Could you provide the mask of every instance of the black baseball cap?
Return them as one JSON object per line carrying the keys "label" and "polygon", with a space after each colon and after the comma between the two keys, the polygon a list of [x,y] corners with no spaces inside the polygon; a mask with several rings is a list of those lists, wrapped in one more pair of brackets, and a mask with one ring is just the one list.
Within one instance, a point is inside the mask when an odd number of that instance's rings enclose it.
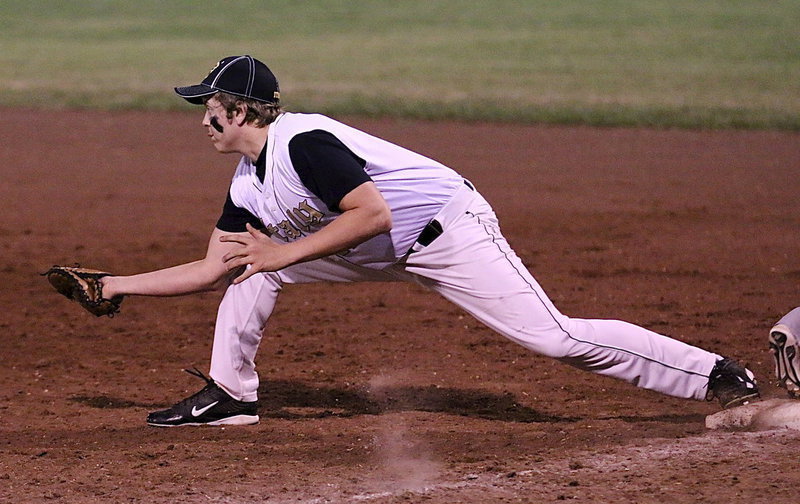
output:
{"label": "black baseball cap", "polygon": [[276,77],[264,63],[248,55],[230,56],[221,59],[200,84],[175,88],[175,92],[192,104],[202,104],[204,97],[212,95],[218,92],[223,92],[268,103],[278,103],[280,98],[279,86]]}

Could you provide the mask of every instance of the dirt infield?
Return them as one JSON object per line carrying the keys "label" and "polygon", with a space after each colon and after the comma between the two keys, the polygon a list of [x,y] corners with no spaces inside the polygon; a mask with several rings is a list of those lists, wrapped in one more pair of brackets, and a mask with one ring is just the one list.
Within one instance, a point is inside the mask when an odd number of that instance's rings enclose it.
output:
{"label": "dirt infield", "polygon": [[[144,425],[145,414],[194,392],[204,385],[181,368],[207,369],[218,293],[167,299],[129,298],[114,319],[95,319],[54,293],[39,274],[53,264],[79,264],[130,274],[199,258],[221,208],[236,158],[214,154],[200,126],[200,114],[2,110],[1,195],[6,207],[1,226],[2,365],[0,369],[0,502],[262,503],[399,502],[453,503],[582,502],[796,502],[799,431],[711,432],[703,421],[718,405],[670,398],[574,369],[530,353],[486,329],[443,300],[412,285],[288,286],[259,351],[262,423],[254,427],[158,429]],[[782,397],[772,381],[765,332],[778,317],[800,303],[800,137],[797,133],[664,131],[352,120],[355,125],[443,161],[470,178],[495,206],[506,236],[560,309],[570,316],[625,319],[745,362],[758,374],[766,397]]]}

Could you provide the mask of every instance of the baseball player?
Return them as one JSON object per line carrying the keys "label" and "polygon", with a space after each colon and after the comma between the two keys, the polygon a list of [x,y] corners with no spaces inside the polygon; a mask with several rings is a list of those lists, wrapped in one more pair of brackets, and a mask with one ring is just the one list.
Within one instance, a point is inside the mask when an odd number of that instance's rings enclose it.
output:
{"label": "baseball player", "polygon": [[417,283],[445,297],[500,334],[525,347],[581,369],[624,380],[636,386],[683,398],[717,400],[726,408],[746,403],[760,396],[752,373],[732,360],[623,321],[573,319],[560,313],[503,237],[494,211],[473,184],[448,166],[322,115],[285,112],[281,107],[278,81],[268,67],[249,55],[227,57],[218,62],[200,84],[175,88],[176,93],[191,103],[204,106],[203,127],[217,152],[240,154],[222,213],[210,238],[205,257],[193,262],[133,276],[98,276],[100,298],[118,300],[130,295],[173,296],[225,287],[217,315],[209,377],[197,372],[207,383],[202,390],[167,409],[150,413],[146,423],[157,426],[252,424],[258,422],[257,395],[259,380],[254,363],[258,345],[283,285],[314,282],[404,281]]}
{"label": "baseball player", "polygon": [[769,347],[775,363],[775,373],[779,385],[787,390],[789,396],[793,398],[800,398],[800,347],[798,343],[800,335],[800,306],[792,310],[781,318],[769,332]]}

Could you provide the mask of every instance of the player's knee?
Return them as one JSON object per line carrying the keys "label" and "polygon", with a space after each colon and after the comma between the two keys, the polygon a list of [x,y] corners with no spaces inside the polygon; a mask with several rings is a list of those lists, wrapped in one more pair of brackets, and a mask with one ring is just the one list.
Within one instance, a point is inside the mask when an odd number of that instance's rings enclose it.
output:
{"label": "player's knee", "polygon": [[557,324],[541,326],[534,328],[523,328],[508,336],[509,339],[538,354],[555,359],[565,359],[573,353],[574,342],[570,337],[569,333],[562,327]]}

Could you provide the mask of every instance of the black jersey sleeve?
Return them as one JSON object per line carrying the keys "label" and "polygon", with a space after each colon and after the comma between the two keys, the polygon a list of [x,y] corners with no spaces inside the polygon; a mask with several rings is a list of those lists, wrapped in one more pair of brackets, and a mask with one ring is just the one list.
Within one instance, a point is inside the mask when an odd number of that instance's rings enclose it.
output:
{"label": "black jersey sleeve", "polygon": [[352,190],[371,179],[364,169],[366,162],[356,155],[331,133],[323,130],[314,130],[296,135],[289,141],[289,154],[293,165],[303,184],[332,210],[340,212],[339,203]]}
{"label": "black jersey sleeve", "polygon": [[236,206],[233,202],[229,191],[223,208],[222,213],[217,222],[216,227],[222,231],[233,232],[246,232],[246,223],[250,223],[255,228],[260,229],[264,227],[260,220],[248,210]]}

